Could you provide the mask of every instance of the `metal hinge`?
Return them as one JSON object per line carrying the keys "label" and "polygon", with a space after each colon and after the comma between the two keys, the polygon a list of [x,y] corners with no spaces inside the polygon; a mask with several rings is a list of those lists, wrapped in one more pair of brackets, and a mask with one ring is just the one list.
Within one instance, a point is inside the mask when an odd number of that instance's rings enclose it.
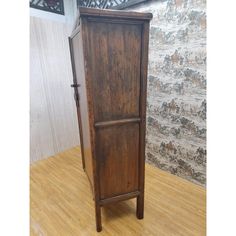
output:
{"label": "metal hinge", "polygon": [[77,106],[79,106],[79,98],[80,100],[79,95],[77,88],[80,87],[80,84],[71,84],[71,87],[75,88],[74,89],[74,98]]}
{"label": "metal hinge", "polygon": [[78,84],[71,84],[71,87],[76,88],[80,87],[82,85]]}

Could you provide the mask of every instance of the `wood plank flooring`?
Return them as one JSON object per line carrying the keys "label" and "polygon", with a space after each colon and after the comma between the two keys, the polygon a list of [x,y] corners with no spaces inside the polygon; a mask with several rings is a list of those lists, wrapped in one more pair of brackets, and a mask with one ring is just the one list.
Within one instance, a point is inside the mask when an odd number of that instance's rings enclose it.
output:
{"label": "wood plank flooring", "polygon": [[30,172],[31,183],[30,190],[30,230],[31,236],[59,236],[122,235],[127,236],[131,235],[179,236],[201,236],[206,235],[206,193],[204,188],[199,186],[146,164],[145,193],[145,208],[143,220],[138,220],[135,215],[136,205],[135,199],[121,202],[114,205],[107,206],[102,208],[102,217],[103,231],[99,233],[96,232],[95,224],[94,205],[88,179],[82,168],[80,149],[76,147],[53,157],[37,162],[31,165]]}

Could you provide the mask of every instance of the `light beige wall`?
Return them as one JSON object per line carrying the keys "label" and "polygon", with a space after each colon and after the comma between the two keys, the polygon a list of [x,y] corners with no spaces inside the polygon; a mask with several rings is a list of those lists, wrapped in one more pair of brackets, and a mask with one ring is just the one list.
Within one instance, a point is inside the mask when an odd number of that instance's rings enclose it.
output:
{"label": "light beige wall", "polygon": [[71,24],[61,22],[48,19],[30,16],[30,21],[30,143],[30,157],[31,163],[38,160],[42,159],[79,144],[79,137],[76,112],[73,96],[73,91],[70,85],[72,82],[72,75],[68,42],[68,36],[71,31]]}

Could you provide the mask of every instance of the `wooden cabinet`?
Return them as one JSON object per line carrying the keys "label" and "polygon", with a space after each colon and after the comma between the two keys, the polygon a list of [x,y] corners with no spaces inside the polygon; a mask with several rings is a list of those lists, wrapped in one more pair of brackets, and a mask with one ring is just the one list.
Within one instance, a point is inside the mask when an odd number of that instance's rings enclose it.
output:
{"label": "wooden cabinet", "polygon": [[137,218],[142,220],[144,207],[144,182],[146,103],[147,75],[149,28],[149,22],[152,17],[151,13],[143,13],[94,9],[90,8],[80,8],[74,30],[69,38],[74,84],[73,84],[77,109],[80,134],[81,148],[84,169],[87,175],[92,188],[95,204],[96,221],[97,231],[101,231],[101,206],[132,198],[137,198]]}

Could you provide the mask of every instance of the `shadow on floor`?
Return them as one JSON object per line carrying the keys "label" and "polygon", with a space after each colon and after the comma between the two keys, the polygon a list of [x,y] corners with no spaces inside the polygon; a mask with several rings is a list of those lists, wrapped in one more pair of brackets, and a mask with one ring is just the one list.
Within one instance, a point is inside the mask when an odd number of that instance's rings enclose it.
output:
{"label": "shadow on floor", "polygon": [[103,207],[102,208],[102,216],[106,222],[112,221],[118,218],[124,217],[128,217],[132,215],[135,217],[136,217],[136,205],[134,200],[130,200],[126,201],[122,201],[115,204],[107,205]]}

